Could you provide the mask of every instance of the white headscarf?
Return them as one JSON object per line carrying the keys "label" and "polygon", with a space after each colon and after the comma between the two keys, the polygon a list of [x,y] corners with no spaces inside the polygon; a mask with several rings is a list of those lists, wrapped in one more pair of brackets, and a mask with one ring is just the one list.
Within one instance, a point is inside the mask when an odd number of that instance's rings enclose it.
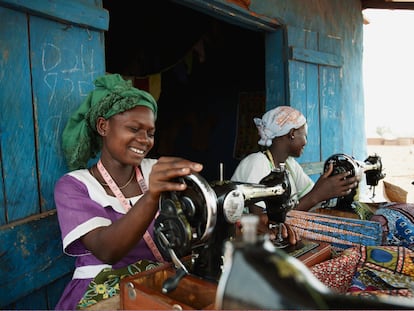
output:
{"label": "white headscarf", "polygon": [[287,134],[292,128],[297,129],[306,124],[306,119],[303,114],[299,111],[289,106],[280,106],[266,112],[263,116],[262,119],[258,118],[253,118],[261,138],[258,142],[259,145],[270,147],[272,143],[272,140],[276,137],[282,136]]}

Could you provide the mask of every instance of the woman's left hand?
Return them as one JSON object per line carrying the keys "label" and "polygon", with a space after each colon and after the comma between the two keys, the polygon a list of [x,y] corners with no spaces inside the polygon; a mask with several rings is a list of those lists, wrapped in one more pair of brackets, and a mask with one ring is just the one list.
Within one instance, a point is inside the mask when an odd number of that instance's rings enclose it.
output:
{"label": "woman's left hand", "polygon": [[[257,206],[250,206],[250,212],[258,216],[259,216],[259,222],[257,230],[259,234],[269,234],[270,240],[274,240],[278,238],[279,230],[279,226],[272,226],[272,228],[269,228],[269,221],[267,215],[263,210],[263,209]],[[288,240],[289,244],[296,245],[301,239],[298,233],[289,225],[283,222],[281,226],[281,234],[283,238]]]}
{"label": "woman's left hand", "polygon": [[270,233],[270,239],[273,240],[278,239],[279,229],[280,228],[281,228],[282,232],[281,232],[283,239],[287,239],[290,245],[296,245],[301,239],[298,233],[289,225],[285,223],[282,223],[280,227],[278,226],[274,227],[276,228],[269,229]]}

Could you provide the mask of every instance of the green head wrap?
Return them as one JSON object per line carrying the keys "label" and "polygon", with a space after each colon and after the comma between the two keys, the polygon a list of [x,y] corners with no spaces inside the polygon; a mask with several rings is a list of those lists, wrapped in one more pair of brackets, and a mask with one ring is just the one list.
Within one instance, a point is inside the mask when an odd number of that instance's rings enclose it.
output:
{"label": "green head wrap", "polygon": [[157,103],[151,94],[133,87],[131,81],[126,81],[118,74],[110,74],[97,78],[94,82],[96,88],[91,92],[82,104],[69,119],[62,135],[62,147],[70,170],[85,168],[89,159],[96,157],[101,147],[101,138],[96,129],[96,121],[99,116],[107,119],[112,116],[138,106],[145,106],[151,109],[154,113],[155,117],[157,116]]}

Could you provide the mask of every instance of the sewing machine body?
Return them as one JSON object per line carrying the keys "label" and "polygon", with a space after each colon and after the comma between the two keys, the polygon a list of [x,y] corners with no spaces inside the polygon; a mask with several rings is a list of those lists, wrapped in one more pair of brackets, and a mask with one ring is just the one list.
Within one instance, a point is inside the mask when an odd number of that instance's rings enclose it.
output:
{"label": "sewing machine body", "polygon": [[[260,201],[265,201],[267,211],[274,222],[283,221],[288,210],[293,208],[294,204],[290,199],[290,186],[287,172],[283,167],[275,170],[265,178],[263,183],[253,184],[228,181],[217,181],[209,184],[198,174],[192,174],[181,180],[187,184],[187,190],[180,192],[164,193],[160,201],[160,212],[155,223],[155,241],[163,256],[169,260],[186,256],[191,254],[195,257],[191,273],[207,279],[218,281],[221,273],[223,245],[225,241],[235,237],[236,223],[241,219],[247,205]],[[176,262],[176,266],[182,265]]]}
{"label": "sewing machine body", "polygon": [[[328,170],[330,164],[333,164],[333,171],[330,175],[336,175],[345,172],[350,172],[349,177],[360,176],[361,179],[365,176],[366,185],[370,187],[372,191],[372,196],[375,196],[375,188],[380,180],[384,178],[381,157],[377,155],[371,155],[363,161],[359,161],[348,155],[339,153],[331,156],[324,162],[324,173]],[[354,201],[358,201],[358,187],[352,190],[348,195],[330,199],[322,203],[322,208],[338,208],[347,210],[352,209],[352,204]]]}
{"label": "sewing machine body", "polygon": [[[282,164],[277,170],[273,171],[258,184],[252,184],[220,180],[209,184],[198,174],[192,174],[182,179],[187,185],[187,190],[180,192],[170,192],[163,194],[160,200],[160,213],[156,220],[154,229],[156,245],[166,260],[172,261],[177,271],[175,276],[171,276],[164,282],[162,290],[164,294],[174,291],[184,276],[193,275],[210,282],[223,283],[223,253],[226,242],[234,245],[237,249],[241,249],[244,244],[236,241],[236,224],[245,213],[245,206],[260,201],[265,201],[269,222],[277,223],[283,222],[288,211],[293,208],[296,202],[292,201],[288,173]],[[275,245],[268,241],[252,251],[251,245],[247,246],[251,258],[256,258],[257,264],[249,263],[249,268],[245,270],[241,267],[235,275],[249,275],[248,269],[258,270],[252,274],[262,273],[260,282],[264,281],[263,285],[270,291],[277,291],[282,300],[276,305],[274,301],[264,305],[256,304],[245,304],[244,307],[263,309],[274,305],[273,309],[277,307],[292,307],[292,305],[283,303],[282,297],[286,294],[284,289],[280,285],[280,280],[273,280],[279,284],[277,287],[269,286],[269,274],[273,278],[281,273],[280,266],[275,266],[275,273],[260,272],[269,260],[287,261],[289,265],[296,265],[295,261],[291,262],[290,256],[280,250],[274,251]],[[370,157],[363,162],[359,162],[348,156],[339,153],[327,160],[326,164],[334,163],[334,175],[343,171],[351,171],[352,175],[366,173],[369,185],[376,186],[379,179],[383,178],[381,161],[378,156]],[[225,304],[226,299],[236,301],[242,297],[225,296],[222,284],[220,308],[239,308],[243,305]],[[185,266],[179,259],[191,255],[191,264]],[[308,304],[309,308],[320,308],[317,304]],[[257,286],[247,287],[253,292]],[[338,198],[339,202],[350,198]],[[265,247],[269,242],[273,247]],[[295,303],[294,299],[288,303]]]}
{"label": "sewing machine body", "polygon": [[218,284],[215,305],[216,309],[223,310],[290,310],[294,309],[317,310],[330,310],[335,309],[350,310],[354,309],[385,310],[409,310],[414,308],[414,303],[411,299],[379,296],[359,297],[335,293],[318,280],[303,263],[294,257],[290,256],[282,250],[274,247],[265,235],[252,242],[244,240],[227,241],[225,245],[223,273]]}

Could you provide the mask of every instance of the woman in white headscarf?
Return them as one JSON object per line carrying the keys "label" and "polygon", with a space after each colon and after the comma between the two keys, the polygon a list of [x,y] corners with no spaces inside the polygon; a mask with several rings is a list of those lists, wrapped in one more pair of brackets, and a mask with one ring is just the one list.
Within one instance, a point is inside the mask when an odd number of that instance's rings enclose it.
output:
{"label": "woman in white headscarf", "polygon": [[[308,131],[306,119],[301,112],[289,106],[279,106],[265,113],[262,118],[256,118],[254,119],[260,138],[258,144],[264,147],[264,151],[253,153],[241,160],[234,173],[231,180],[240,182],[259,183],[261,179],[269,174],[273,168],[277,167],[283,162],[289,173],[289,178],[291,189],[292,198],[298,200],[298,204],[295,206],[295,210],[309,211],[323,201],[336,197],[344,196],[350,193],[352,189],[358,186],[358,182],[357,177],[344,178],[350,174],[349,171],[332,176],[328,176],[332,173],[333,168],[332,166],[314,183],[310,177],[305,173],[300,165],[295,159],[301,155],[307,142],[307,135]],[[264,209],[263,201],[256,204]]]}

